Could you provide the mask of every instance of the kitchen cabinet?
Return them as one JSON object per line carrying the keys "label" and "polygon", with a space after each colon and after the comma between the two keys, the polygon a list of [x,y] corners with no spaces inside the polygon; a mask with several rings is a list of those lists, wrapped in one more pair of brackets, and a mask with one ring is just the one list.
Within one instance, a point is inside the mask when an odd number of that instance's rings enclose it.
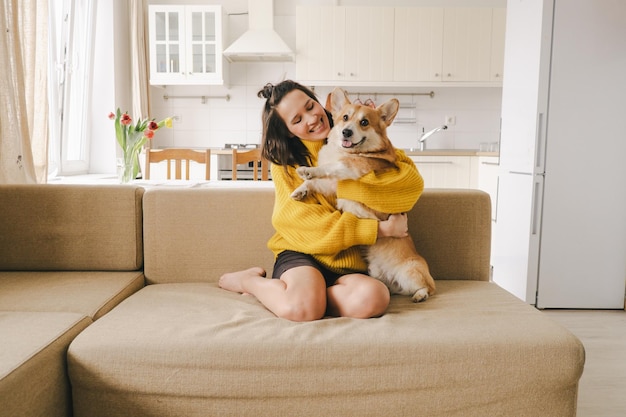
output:
{"label": "kitchen cabinet", "polygon": [[221,85],[225,83],[225,63],[222,56],[224,31],[221,6],[189,6],[167,5],[150,5],[149,10],[150,80],[150,84],[163,85],[190,84],[195,85]]}
{"label": "kitchen cabinet", "polygon": [[506,8],[439,8],[417,7],[396,7],[395,12],[394,70],[394,82],[434,83],[441,82],[449,83],[461,82],[501,83],[503,72]]}
{"label": "kitchen cabinet", "polygon": [[490,81],[491,53],[492,8],[446,8],[444,12],[442,81],[447,82]]}
{"label": "kitchen cabinet", "polygon": [[488,156],[478,156],[478,163],[477,188],[488,193],[491,199],[491,213],[492,221],[496,221],[497,217],[497,204],[498,182],[498,157]]}
{"label": "kitchen cabinet", "polygon": [[304,81],[308,80],[339,81],[345,85],[352,83],[384,82],[393,79],[394,10],[388,7],[298,6],[296,14],[297,35],[296,40],[296,69],[297,79]]}
{"label": "kitchen cabinet", "polygon": [[410,7],[397,7],[395,11],[394,56],[394,71],[393,80],[401,82],[410,81],[421,81],[438,82],[442,80],[444,8]]}
{"label": "kitchen cabinet", "polygon": [[506,8],[494,8],[492,11],[491,50],[490,59],[490,81],[495,82],[503,82],[504,64],[505,36],[506,28]]}
{"label": "kitchen cabinet", "polygon": [[476,188],[477,182],[477,175],[476,158],[468,156],[409,156],[415,163],[421,175],[424,180],[425,188],[458,188],[463,189]]}
{"label": "kitchen cabinet", "polygon": [[303,83],[314,85],[337,85],[337,81],[344,85],[394,85],[405,86],[462,83],[459,85],[500,85],[503,75],[504,43],[506,12],[505,8],[371,7],[327,6],[297,6],[296,11],[296,78]]}

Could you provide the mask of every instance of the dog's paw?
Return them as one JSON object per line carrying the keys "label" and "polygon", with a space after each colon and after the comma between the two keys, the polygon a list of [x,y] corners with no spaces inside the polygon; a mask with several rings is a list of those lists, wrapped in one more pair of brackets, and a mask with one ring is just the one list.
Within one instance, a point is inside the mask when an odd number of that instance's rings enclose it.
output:
{"label": "dog's paw", "polygon": [[301,201],[302,200],[306,197],[307,193],[307,191],[308,190],[299,188],[295,190],[294,191],[290,196],[293,199],[297,201]]}
{"label": "dog's paw", "polygon": [[414,293],[412,297],[412,301],[416,303],[425,301],[427,300],[429,296],[428,289],[426,288],[420,288]]}
{"label": "dog's paw", "polygon": [[309,167],[298,167],[296,171],[299,176],[303,179],[308,180],[313,178],[312,174],[310,171]]}

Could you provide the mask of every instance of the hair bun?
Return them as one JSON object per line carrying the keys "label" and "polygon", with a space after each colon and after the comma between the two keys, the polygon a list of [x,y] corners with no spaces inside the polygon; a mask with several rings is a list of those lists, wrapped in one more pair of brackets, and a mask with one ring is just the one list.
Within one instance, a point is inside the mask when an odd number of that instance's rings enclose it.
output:
{"label": "hair bun", "polygon": [[267,83],[257,94],[259,98],[271,99],[273,93],[274,85],[270,83]]}

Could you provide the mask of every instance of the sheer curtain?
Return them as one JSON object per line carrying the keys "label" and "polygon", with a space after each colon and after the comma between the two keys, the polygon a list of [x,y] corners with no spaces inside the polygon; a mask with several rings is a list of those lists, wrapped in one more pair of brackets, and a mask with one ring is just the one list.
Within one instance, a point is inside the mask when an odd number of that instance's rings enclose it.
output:
{"label": "sheer curtain", "polygon": [[137,118],[146,118],[150,116],[149,78],[148,53],[149,49],[148,28],[147,24],[148,18],[148,0],[130,0],[129,5],[130,30],[131,74],[132,78],[131,82],[132,92],[132,113]]}
{"label": "sheer curtain", "polygon": [[47,173],[48,110],[47,91],[47,40],[48,0],[0,0],[0,68],[0,183],[46,183]]}

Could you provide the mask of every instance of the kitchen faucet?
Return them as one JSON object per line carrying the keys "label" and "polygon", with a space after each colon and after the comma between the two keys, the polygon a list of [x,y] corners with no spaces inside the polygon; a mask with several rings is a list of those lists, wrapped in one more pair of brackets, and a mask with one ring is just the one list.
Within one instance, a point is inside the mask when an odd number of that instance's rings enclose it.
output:
{"label": "kitchen faucet", "polygon": [[425,133],[423,131],[419,140],[420,150],[420,151],[424,151],[426,147],[425,144],[426,139],[435,133],[439,132],[439,131],[447,129],[448,127],[447,125],[443,125],[443,126],[433,129]]}

